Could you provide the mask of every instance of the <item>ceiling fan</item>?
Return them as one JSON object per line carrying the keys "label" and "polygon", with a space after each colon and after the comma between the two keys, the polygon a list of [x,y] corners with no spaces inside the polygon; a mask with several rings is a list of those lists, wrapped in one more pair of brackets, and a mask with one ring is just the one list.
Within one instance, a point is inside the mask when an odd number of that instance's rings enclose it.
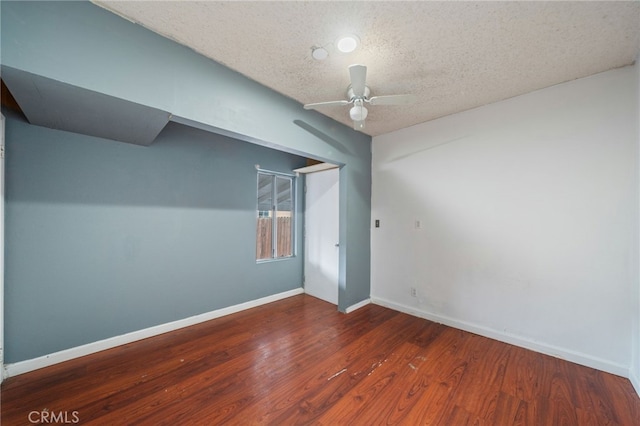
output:
{"label": "ceiling fan", "polygon": [[365,120],[368,114],[365,104],[376,105],[407,105],[415,102],[415,96],[410,94],[394,95],[376,96],[370,97],[370,90],[366,83],[366,75],[367,67],[363,65],[349,65],[350,85],[347,90],[347,100],[342,100],[305,104],[303,109],[320,109],[325,107],[342,106],[353,104],[353,106],[350,110],[350,118],[354,121],[354,130],[363,130],[365,126]]}

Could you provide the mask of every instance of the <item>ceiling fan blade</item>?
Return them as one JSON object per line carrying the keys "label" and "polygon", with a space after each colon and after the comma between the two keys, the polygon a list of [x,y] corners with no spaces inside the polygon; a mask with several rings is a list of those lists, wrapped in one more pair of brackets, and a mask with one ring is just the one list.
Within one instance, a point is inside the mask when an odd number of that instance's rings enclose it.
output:
{"label": "ceiling fan blade", "polygon": [[354,130],[360,131],[364,130],[365,126],[365,120],[360,120],[358,121],[354,121]]}
{"label": "ceiling fan blade", "polygon": [[411,94],[404,94],[402,95],[396,95],[376,96],[372,97],[367,101],[372,105],[407,105],[415,103],[416,99],[416,96]]}
{"label": "ceiling fan blade", "polygon": [[345,100],[342,100],[338,101],[332,101],[306,104],[302,107],[307,110],[312,109],[316,109],[320,108],[338,106],[342,106],[350,104],[350,101]]}
{"label": "ceiling fan blade", "polygon": [[363,97],[365,92],[367,67],[363,65],[350,65],[349,68],[351,87],[353,91],[353,95],[357,97]]}

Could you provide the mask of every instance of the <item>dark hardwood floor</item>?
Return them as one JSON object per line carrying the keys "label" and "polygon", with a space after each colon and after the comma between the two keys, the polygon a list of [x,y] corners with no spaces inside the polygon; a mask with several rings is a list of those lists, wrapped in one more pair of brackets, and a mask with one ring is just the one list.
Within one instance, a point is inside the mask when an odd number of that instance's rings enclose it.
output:
{"label": "dark hardwood floor", "polygon": [[65,414],[67,423],[119,425],[138,424],[159,425],[274,424],[375,425],[379,424],[440,425],[640,425],[640,399],[626,379],[369,304],[347,316],[336,312],[335,307],[312,297],[302,295],[8,379],[2,385],[2,425],[28,425],[46,411],[45,421]]}

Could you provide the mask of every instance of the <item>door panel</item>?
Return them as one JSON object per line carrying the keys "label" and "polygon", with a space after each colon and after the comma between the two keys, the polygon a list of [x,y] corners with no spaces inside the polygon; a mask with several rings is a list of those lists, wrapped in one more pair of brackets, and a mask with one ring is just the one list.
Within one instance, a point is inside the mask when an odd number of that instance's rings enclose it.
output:
{"label": "door panel", "polygon": [[306,175],[305,214],[305,260],[304,264],[305,274],[305,292],[313,296],[337,305],[338,301],[339,235],[339,168],[329,170]]}

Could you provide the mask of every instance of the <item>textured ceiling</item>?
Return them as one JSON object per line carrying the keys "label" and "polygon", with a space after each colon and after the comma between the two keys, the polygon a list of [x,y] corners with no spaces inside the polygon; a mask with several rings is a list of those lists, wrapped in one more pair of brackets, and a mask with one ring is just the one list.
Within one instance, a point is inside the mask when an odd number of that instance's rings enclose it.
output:
{"label": "textured ceiling", "polygon": [[[411,106],[371,106],[364,133],[375,136],[447,115],[633,63],[640,52],[640,2],[431,2],[367,1],[345,2],[310,1],[291,2],[143,1],[95,1],[99,5],[193,49],[303,104],[344,99],[349,81],[347,66],[357,63],[368,66],[367,82],[373,95],[413,93],[419,101]],[[361,46],[351,54],[339,53],[332,45],[345,32],[360,36]],[[348,105],[321,111],[329,116],[350,126]],[[324,46],[330,53],[324,62],[311,59],[312,46]]]}

